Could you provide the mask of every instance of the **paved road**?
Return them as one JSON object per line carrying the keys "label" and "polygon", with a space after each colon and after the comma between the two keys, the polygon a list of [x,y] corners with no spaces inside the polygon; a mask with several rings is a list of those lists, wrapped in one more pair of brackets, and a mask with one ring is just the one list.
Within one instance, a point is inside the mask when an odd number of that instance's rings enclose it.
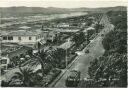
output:
{"label": "paved road", "polygon": [[77,58],[79,59],[77,60],[76,60],[66,73],[64,75],[55,86],[56,87],[65,87],[65,80],[71,69],[72,70],[73,69],[81,71],[81,78],[88,77],[87,71],[88,73],[88,67],[90,63],[90,61],[91,61],[95,58],[100,56],[103,55],[105,50],[104,49],[101,43],[102,39],[103,38],[99,37],[97,38],[96,38],[88,48],[89,48],[90,53],[88,54],[79,55]]}
{"label": "paved road", "polygon": [[81,53],[85,52],[83,51],[88,48],[90,52],[89,54],[84,54],[80,55],[77,57],[75,58],[78,58],[66,72],[62,77],[56,84],[55,87],[65,87],[65,80],[70,71],[71,70],[75,69],[76,70],[81,71],[81,78],[89,77],[88,74],[88,68],[90,64],[90,62],[94,59],[103,55],[105,51],[102,44],[102,40],[103,38],[99,35],[103,34],[107,34],[110,30],[113,30],[114,26],[111,24],[110,23],[108,20],[107,16],[105,15],[104,15],[101,20],[101,22],[104,26],[105,24],[105,27],[101,32],[91,43],[91,44],[82,51],[81,52]]}

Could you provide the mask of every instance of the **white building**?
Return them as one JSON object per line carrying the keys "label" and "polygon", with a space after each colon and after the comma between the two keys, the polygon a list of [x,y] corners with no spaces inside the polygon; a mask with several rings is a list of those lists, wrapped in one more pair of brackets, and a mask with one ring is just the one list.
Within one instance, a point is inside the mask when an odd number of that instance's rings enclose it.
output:
{"label": "white building", "polygon": [[25,44],[34,44],[42,39],[43,39],[43,37],[42,33],[38,33],[34,31],[33,33],[33,31],[19,30],[20,31],[16,31],[10,32],[6,34],[2,34],[2,43],[8,43],[6,42],[12,43]]}

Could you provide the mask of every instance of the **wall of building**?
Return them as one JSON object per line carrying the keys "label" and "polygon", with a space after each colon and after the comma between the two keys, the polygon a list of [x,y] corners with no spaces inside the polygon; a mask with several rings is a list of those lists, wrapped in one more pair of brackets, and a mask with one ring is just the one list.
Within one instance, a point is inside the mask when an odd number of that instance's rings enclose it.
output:
{"label": "wall of building", "polygon": [[[29,44],[32,44],[36,42],[36,36],[13,36],[13,40],[2,40],[3,43],[9,42],[14,43]],[[21,37],[21,40],[19,40],[19,37]],[[29,40],[29,37],[31,37],[31,40]]]}

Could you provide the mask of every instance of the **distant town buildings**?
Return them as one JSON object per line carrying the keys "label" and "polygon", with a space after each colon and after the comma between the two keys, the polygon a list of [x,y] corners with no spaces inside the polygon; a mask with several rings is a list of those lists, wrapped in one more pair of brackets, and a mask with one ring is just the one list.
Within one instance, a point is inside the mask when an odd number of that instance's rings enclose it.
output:
{"label": "distant town buildings", "polygon": [[73,32],[72,33],[76,32],[80,30],[80,28],[74,28],[70,27],[69,29],[69,27],[61,28],[55,28],[57,27],[53,28],[47,27],[48,28],[43,28],[43,30],[49,31],[53,31],[55,33],[67,33],[65,32],[69,33]]}
{"label": "distant town buildings", "polygon": [[71,26],[67,23],[61,23],[57,24],[57,27],[69,27]]}

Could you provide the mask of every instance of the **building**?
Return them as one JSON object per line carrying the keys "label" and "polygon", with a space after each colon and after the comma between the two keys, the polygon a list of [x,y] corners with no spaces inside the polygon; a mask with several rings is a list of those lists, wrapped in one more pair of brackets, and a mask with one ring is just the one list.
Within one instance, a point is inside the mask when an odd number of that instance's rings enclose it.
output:
{"label": "building", "polygon": [[87,30],[95,30],[95,28],[93,27],[88,27]]}
{"label": "building", "polygon": [[44,34],[33,31],[19,30],[20,31],[16,31],[10,32],[6,34],[2,34],[2,43],[8,43],[6,42],[12,43],[25,44],[34,44],[42,39],[43,39],[43,35]]}
{"label": "building", "polygon": [[53,31],[33,31],[19,30],[20,31],[15,31],[7,33],[3,33],[2,36],[2,43],[16,43],[20,45],[23,45],[31,47],[34,49],[40,48],[39,47],[39,45],[44,45],[47,41],[48,40],[52,41],[53,43],[53,41],[56,37],[58,33]]}
{"label": "building", "polygon": [[56,38],[57,34],[57,32],[54,32],[52,31],[48,33],[47,36],[47,40],[51,40],[52,41]]}
{"label": "building", "polygon": [[64,33],[71,33],[72,31],[72,33],[76,32],[80,30],[80,28],[76,28],[70,27],[71,28],[67,27],[69,28],[44,28],[44,30],[48,31],[46,32],[50,31],[55,33],[53,34]]}
{"label": "building", "polygon": [[0,67],[0,69],[7,69],[8,64],[10,63],[10,59],[8,57],[4,56],[3,58],[3,55],[0,59],[0,64],[1,62]]}
{"label": "building", "polygon": [[6,50],[5,50],[1,53],[1,57],[0,62],[1,63],[0,66],[2,68],[7,69],[7,67],[10,63],[11,64],[13,58],[17,56],[18,57],[20,57],[22,55],[26,55],[29,50],[33,50],[31,49],[33,48],[24,46],[16,45],[18,46],[11,47]]}
{"label": "building", "polygon": [[57,27],[69,27],[71,26],[67,23],[61,23],[57,24]]}
{"label": "building", "polygon": [[41,32],[43,33],[44,40],[48,40],[52,41],[58,36],[59,32],[54,31],[50,30],[46,31]]}

